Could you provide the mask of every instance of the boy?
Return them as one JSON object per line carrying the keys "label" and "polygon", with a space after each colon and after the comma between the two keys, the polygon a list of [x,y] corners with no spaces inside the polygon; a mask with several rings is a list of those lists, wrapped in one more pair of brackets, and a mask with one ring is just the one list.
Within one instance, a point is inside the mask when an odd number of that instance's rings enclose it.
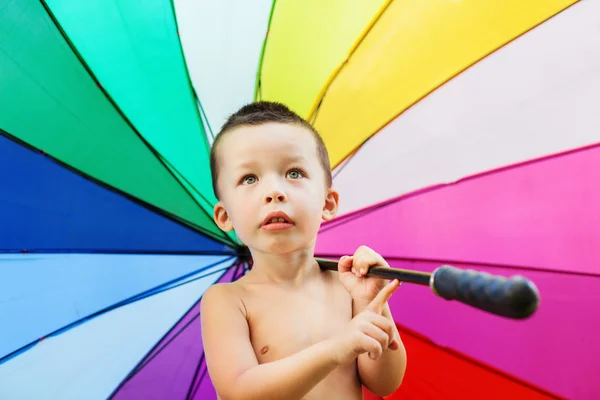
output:
{"label": "boy", "polygon": [[202,333],[207,365],[211,379],[221,399],[362,399],[361,384],[377,395],[389,395],[400,386],[405,370],[406,354],[386,302],[399,283],[364,277],[369,267],[376,264],[388,266],[383,258],[367,247],[360,247],[353,255],[340,258],[338,272],[321,270],[313,257],[316,238],[322,220],[331,220],[336,214],[339,195],[333,188],[328,154],[321,138],[311,125],[280,103],[260,102],[243,107],[229,118],[214,142],[211,154],[214,192],[219,201],[214,208],[214,220],[223,231],[234,230],[250,250],[253,260],[253,269],[235,283],[213,285],[205,292],[201,305]]}

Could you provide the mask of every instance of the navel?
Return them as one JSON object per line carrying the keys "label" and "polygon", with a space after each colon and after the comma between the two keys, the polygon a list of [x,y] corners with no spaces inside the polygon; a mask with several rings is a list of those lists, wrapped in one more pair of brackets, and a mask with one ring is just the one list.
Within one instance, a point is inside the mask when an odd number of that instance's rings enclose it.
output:
{"label": "navel", "polygon": [[262,347],[261,351],[260,351],[262,355],[266,354],[268,352],[269,348],[268,346],[263,346],[265,347]]}

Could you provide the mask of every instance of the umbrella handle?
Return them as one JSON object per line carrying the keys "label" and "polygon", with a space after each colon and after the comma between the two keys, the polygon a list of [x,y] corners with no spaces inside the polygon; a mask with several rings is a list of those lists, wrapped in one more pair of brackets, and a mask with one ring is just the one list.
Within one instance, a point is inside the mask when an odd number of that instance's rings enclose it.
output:
{"label": "umbrella handle", "polygon": [[[509,278],[471,270],[465,270],[450,266],[444,265],[429,273],[418,271],[376,266],[370,268],[366,276],[388,279],[396,279],[400,281],[429,286],[434,294],[447,300],[455,300],[493,314],[514,319],[524,319],[529,317],[536,311],[539,304],[539,293],[533,282],[521,276],[514,276]],[[337,261],[316,259],[322,269],[337,271]]]}

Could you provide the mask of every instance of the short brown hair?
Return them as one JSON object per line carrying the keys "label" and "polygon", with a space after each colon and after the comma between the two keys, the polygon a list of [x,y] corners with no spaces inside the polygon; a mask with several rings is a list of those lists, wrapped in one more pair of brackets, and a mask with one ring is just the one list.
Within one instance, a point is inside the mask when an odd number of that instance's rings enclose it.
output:
{"label": "short brown hair", "polygon": [[216,151],[218,144],[225,133],[241,126],[254,126],[272,122],[291,124],[296,124],[305,128],[311,132],[316,141],[319,160],[324,170],[327,183],[330,188],[332,184],[332,178],[329,155],[324,142],[322,138],[315,128],[308,122],[283,104],[277,102],[259,101],[245,105],[229,117],[217,135],[211,148],[210,157],[210,165],[212,177],[212,185],[215,196],[219,199],[217,186],[218,172],[217,153]]}

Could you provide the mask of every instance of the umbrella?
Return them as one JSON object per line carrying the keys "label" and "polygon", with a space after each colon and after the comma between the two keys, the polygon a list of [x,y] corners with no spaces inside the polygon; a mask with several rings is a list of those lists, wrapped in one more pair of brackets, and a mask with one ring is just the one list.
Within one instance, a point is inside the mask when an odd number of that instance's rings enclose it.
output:
{"label": "umbrella", "polygon": [[384,1],[149,0],[143,1],[8,0],[0,8],[0,319],[0,398],[17,399],[215,399],[204,361],[198,307],[202,292],[213,283],[237,280],[248,268],[235,235],[224,235],[211,220],[213,196],[207,158],[212,139],[230,112],[255,99],[282,101],[315,125],[327,144],[334,169],[334,184],[342,194],[340,216],[321,227],[316,256],[334,259],[365,243],[383,255],[394,267],[430,272],[443,263],[507,276],[519,273],[535,282],[541,294],[540,308],[531,318],[517,322],[432,296],[423,286],[404,284],[389,302],[408,351],[408,370],[402,386],[391,398],[598,398],[600,390],[594,381],[600,345],[593,335],[600,327],[598,283],[600,260],[600,98],[600,2],[567,0],[495,1],[408,0]]}

